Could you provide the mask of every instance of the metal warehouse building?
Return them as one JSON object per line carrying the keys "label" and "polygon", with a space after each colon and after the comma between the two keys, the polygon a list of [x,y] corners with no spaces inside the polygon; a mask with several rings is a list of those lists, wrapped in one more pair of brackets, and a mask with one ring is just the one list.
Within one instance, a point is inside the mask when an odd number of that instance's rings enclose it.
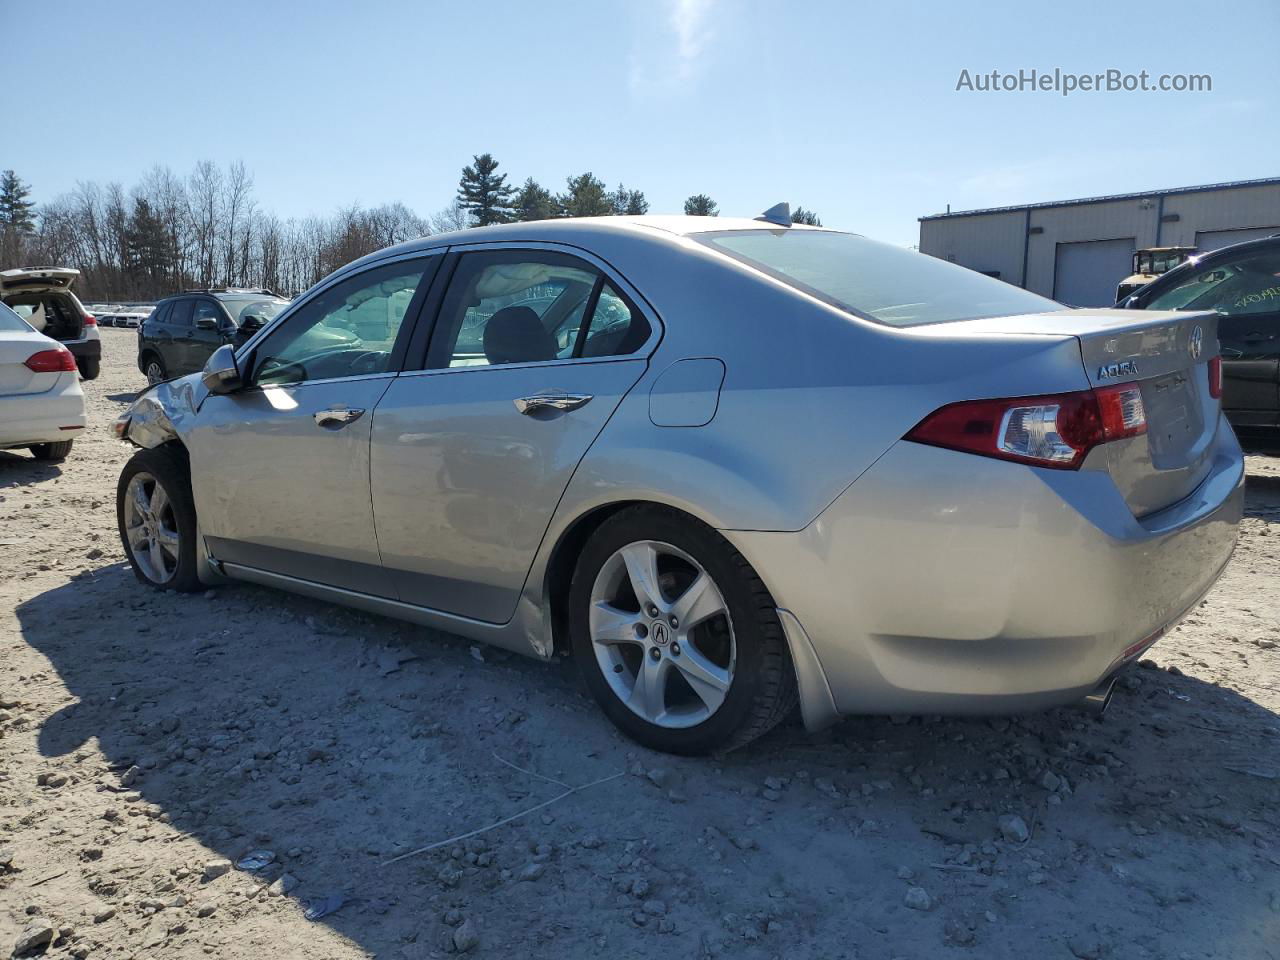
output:
{"label": "metal warehouse building", "polygon": [[1064,201],[946,213],[920,218],[920,250],[1076,306],[1100,306],[1114,304],[1117,284],[1130,274],[1133,251],[1156,246],[1193,246],[1204,252],[1233,243],[1280,232],[1280,177]]}

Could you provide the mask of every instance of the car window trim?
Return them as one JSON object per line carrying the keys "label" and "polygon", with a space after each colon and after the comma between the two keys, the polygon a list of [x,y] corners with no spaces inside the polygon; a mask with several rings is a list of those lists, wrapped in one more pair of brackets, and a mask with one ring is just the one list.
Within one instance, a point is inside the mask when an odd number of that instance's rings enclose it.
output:
{"label": "car window trim", "polygon": [[574,358],[581,358],[590,326],[593,321],[601,292],[606,283],[605,277],[602,273],[597,278],[585,304],[581,323],[575,337],[575,344],[570,356]]}
{"label": "car window trim", "polygon": [[402,370],[409,346],[428,296],[440,271],[439,251],[417,251],[400,257],[382,259],[366,265],[361,270],[343,270],[314,287],[301,299],[275,318],[244,345],[241,352],[237,352],[237,365],[245,364],[251,378],[256,372],[257,351],[265,340],[294,316],[335,285],[394,264],[419,260],[424,262],[423,276],[408,307],[396,337],[387,370],[369,374],[354,374],[350,376],[297,381],[296,383],[259,385],[251,382],[244,391],[262,390],[268,387],[291,387],[321,383],[329,383],[385,377],[393,377]]}
{"label": "car window trim", "polygon": [[[401,371],[402,375],[473,372],[490,369],[506,369],[533,366],[549,367],[575,363],[588,363],[651,358],[665,334],[665,328],[658,314],[633,284],[605,259],[592,252],[571,244],[543,241],[493,241],[456,244],[448,247],[445,267],[437,272],[436,283],[430,302],[430,311],[424,310],[418,319],[418,326],[424,328],[411,345],[411,350]],[[431,342],[439,323],[439,313],[446,293],[462,255],[471,252],[507,251],[558,252],[584,261],[599,273],[649,324],[649,336],[629,354],[598,357],[575,357],[527,363],[444,368],[428,368],[427,363]],[[584,316],[584,323],[589,323],[589,317]]]}

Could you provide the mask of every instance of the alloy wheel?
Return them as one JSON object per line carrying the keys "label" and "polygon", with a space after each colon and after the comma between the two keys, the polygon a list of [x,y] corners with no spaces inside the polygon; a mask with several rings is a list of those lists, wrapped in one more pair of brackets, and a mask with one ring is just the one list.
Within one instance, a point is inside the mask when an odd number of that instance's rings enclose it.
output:
{"label": "alloy wheel", "polygon": [[179,559],[180,537],[172,503],[165,489],[151,473],[139,472],[130,479],[124,498],[124,516],[126,536],[134,562],[151,581],[158,584],[168,583],[176,575]]}
{"label": "alloy wheel", "polygon": [[597,573],[592,589],[589,613],[589,632],[597,662],[612,691],[630,710],[648,722],[664,728],[688,728],[705,721],[721,707],[733,681],[737,653],[732,624],[724,597],[708,572],[693,557],[673,545],[655,541],[637,541],[614,552]]}
{"label": "alloy wheel", "polygon": [[163,369],[158,361],[153,360],[148,363],[145,371],[145,375],[149,385],[154,385],[160,383],[165,379]]}

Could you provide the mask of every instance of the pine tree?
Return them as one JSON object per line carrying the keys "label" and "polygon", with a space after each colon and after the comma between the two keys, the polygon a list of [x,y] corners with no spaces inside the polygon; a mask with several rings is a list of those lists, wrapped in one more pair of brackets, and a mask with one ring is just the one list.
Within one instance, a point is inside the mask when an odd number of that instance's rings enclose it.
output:
{"label": "pine tree", "polygon": [[474,164],[463,167],[457,198],[462,207],[469,211],[477,226],[508,222],[511,218],[511,200],[514,189],[506,183],[506,174],[497,174],[498,162],[488,153],[473,156]]}
{"label": "pine tree", "polygon": [[703,194],[689,196],[684,205],[684,214],[692,216],[719,216],[718,205],[708,196]]}
{"label": "pine tree", "polygon": [[27,239],[36,232],[32,212],[35,204],[28,200],[30,190],[17,176],[13,170],[5,170],[0,176],[0,267],[17,267],[23,258]]}
{"label": "pine tree", "polygon": [[556,201],[552,194],[530,177],[525,182],[517,194],[513,204],[515,219],[522,221],[529,221],[549,219],[556,217],[558,213]]}
{"label": "pine tree", "polygon": [[145,276],[154,286],[162,282],[172,270],[175,253],[172,248],[171,238],[162,221],[153,211],[148,200],[143,197],[137,197],[126,230],[126,239],[131,269]]}
{"label": "pine tree", "polygon": [[636,190],[629,190],[620,183],[617,188],[607,196],[615,214],[636,216],[646,214],[650,206],[642,191]]}
{"label": "pine tree", "polygon": [[0,176],[0,228],[22,234],[34,232],[35,224],[32,214],[35,204],[27,199],[30,193],[29,187],[22,182],[13,170],[5,170]]}
{"label": "pine tree", "polygon": [[557,201],[564,216],[575,217],[608,216],[615,212],[604,183],[588,171],[578,176],[566,178],[567,192],[558,196]]}
{"label": "pine tree", "polygon": [[817,214],[810,210],[806,210],[802,207],[798,207],[791,215],[792,223],[821,227],[822,225],[821,221]]}

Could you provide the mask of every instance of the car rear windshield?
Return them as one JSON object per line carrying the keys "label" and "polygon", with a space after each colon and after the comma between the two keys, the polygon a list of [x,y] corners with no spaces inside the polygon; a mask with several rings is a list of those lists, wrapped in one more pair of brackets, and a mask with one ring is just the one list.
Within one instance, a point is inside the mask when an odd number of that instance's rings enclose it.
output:
{"label": "car rear windshield", "polygon": [[1058,303],[988,276],[931,256],[846,233],[782,228],[778,230],[759,229],[695,234],[694,238],[784,283],[862,318],[897,327],[1060,310]]}
{"label": "car rear windshield", "polygon": [[23,331],[30,332],[33,328],[22,319],[16,312],[6,305],[0,303],[0,331]]}

